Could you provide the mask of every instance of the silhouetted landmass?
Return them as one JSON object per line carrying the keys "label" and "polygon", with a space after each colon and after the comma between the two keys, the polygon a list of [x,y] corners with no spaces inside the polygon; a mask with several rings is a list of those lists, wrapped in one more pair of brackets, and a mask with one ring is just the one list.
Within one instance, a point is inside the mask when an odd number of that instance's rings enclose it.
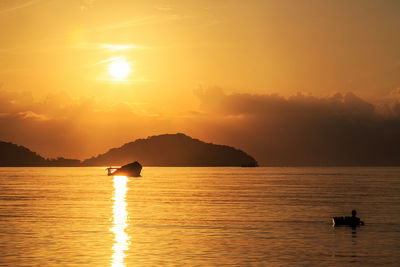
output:
{"label": "silhouetted landmass", "polygon": [[95,166],[122,165],[136,160],[145,166],[233,166],[252,165],[257,166],[257,162],[254,158],[242,151],[229,146],[212,144],[203,142],[197,139],[194,139],[181,133],[176,134],[168,134],[149,137],[146,139],[139,139],[133,142],[126,144],[119,148],[114,148],[105,153],[83,161],[83,166]]}
{"label": "silhouetted landmass", "polygon": [[0,142],[0,166],[5,167],[18,167],[22,166],[26,167],[33,166],[31,167],[50,166],[55,166],[59,167],[64,166],[80,166],[80,160],[72,159],[65,159],[61,157],[56,159],[46,159],[34,152],[25,147],[16,145],[16,144],[5,142]]}
{"label": "silhouetted landmass", "polygon": [[10,143],[4,142],[0,142],[0,166],[44,166],[46,161],[44,158],[37,154],[22,146],[20,146]]}
{"label": "silhouetted landmass", "polygon": [[256,166],[258,165],[254,158],[242,151],[229,146],[210,144],[190,137],[183,134],[164,134],[166,135],[153,136],[146,139],[139,139],[133,142],[126,144],[119,148],[114,148],[103,154],[93,157],[82,162],[76,159],[66,159],[62,157],[54,159],[47,159],[28,149],[28,148],[11,143],[0,141],[0,166],[5,167],[47,167],[51,166],[58,167],[90,166],[123,165],[137,160],[145,166]]}

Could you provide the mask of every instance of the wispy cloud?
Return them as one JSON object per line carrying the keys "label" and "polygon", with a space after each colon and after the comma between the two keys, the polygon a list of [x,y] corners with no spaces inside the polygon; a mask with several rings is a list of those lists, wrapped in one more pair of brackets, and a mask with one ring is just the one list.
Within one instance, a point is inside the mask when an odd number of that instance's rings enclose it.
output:
{"label": "wispy cloud", "polygon": [[32,0],[21,4],[12,6],[4,9],[0,10],[0,14],[2,14],[15,11],[21,9],[29,7],[38,3],[42,1],[43,0]]}
{"label": "wispy cloud", "polygon": [[119,57],[111,57],[107,59],[99,61],[93,64],[89,65],[90,66],[94,66],[103,64],[119,60],[126,59],[122,56],[117,56]]}
{"label": "wispy cloud", "polygon": [[132,44],[121,44],[101,43],[97,43],[83,42],[73,47],[80,50],[107,50],[112,52],[117,51],[125,50],[138,49],[147,49],[150,47]]}
{"label": "wispy cloud", "polygon": [[25,111],[17,113],[17,115],[24,119],[29,119],[38,120],[42,121],[49,120],[49,117],[45,115],[36,113],[32,111]]}
{"label": "wispy cloud", "polygon": [[163,11],[170,11],[172,10],[172,6],[167,4],[165,5],[157,5],[154,7],[156,10]]}
{"label": "wispy cloud", "polygon": [[133,19],[120,22],[104,26],[97,27],[93,30],[97,32],[98,32],[114,30],[126,28],[131,28],[131,27],[155,24],[165,23],[171,21],[177,21],[189,18],[188,16],[180,15],[175,15],[157,16],[153,15],[155,16],[148,16],[140,17]]}
{"label": "wispy cloud", "polygon": [[96,0],[83,0],[83,2],[80,7],[80,8],[82,12],[87,10],[87,9],[91,8]]}
{"label": "wispy cloud", "polygon": [[63,50],[70,50],[72,49],[84,51],[94,51],[113,52],[135,50],[141,50],[154,48],[154,47],[132,44],[120,44],[102,43],[98,43],[83,42],[73,45],[49,45],[45,47],[40,48],[24,47],[0,48],[0,54],[9,54],[16,55],[38,53],[42,53],[46,54]]}

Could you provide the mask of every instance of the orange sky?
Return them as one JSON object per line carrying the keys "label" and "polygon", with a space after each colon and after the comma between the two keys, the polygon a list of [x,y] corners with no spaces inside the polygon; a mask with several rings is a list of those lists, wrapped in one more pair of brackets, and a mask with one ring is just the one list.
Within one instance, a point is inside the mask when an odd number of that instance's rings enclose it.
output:
{"label": "orange sky", "polygon": [[[0,115],[1,125],[0,140],[11,141],[28,147],[46,156],[64,156],[84,158],[140,137],[169,132],[182,132],[207,140],[241,146],[243,140],[224,135],[207,126],[215,124],[224,125],[239,116],[204,108],[205,100],[198,96],[203,92],[230,95],[266,95],[277,94],[287,97],[301,92],[322,99],[329,98],[337,92],[351,92],[372,103],[397,99],[400,86],[400,1],[233,1],[187,1],[23,0],[5,0],[0,2]],[[122,61],[129,65],[130,72],[118,79],[110,74],[110,64]],[[251,149],[251,145],[244,145],[244,149]]]}

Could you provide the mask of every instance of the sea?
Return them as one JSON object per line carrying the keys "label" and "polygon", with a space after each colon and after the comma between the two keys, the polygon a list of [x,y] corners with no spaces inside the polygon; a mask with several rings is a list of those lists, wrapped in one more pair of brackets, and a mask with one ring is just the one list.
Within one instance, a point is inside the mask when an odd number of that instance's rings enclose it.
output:
{"label": "sea", "polygon": [[[134,178],[107,176],[104,167],[60,168],[48,168],[0,168],[0,266],[400,266],[400,168],[267,168],[239,168],[143,167],[142,177]],[[357,209],[357,216],[365,222],[364,226],[353,228],[347,226],[333,227],[331,217],[336,216],[350,216],[353,209]]]}

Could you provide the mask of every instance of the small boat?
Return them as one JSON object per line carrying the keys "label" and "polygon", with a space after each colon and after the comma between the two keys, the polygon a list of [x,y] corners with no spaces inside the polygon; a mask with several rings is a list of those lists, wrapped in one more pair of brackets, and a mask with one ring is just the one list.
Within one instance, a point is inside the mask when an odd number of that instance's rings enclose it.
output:
{"label": "small boat", "polygon": [[359,219],[359,218],[351,216],[346,216],[344,217],[333,217],[332,220],[333,226],[341,226],[343,225],[355,227],[356,226],[364,225],[364,222]]}
{"label": "small boat", "polygon": [[108,172],[108,176],[118,176],[118,175],[122,176],[135,177],[139,177],[142,169],[142,165],[139,162],[135,161],[135,162],[127,164],[119,168],[116,168],[110,167],[106,169]]}
{"label": "small boat", "polygon": [[255,160],[254,162],[250,162],[242,164],[241,163],[241,167],[258,167],[258,164]]}
{"label": "small boat", "polygon": [[338,217],[333,217],[332,220],[333,226],[347,225],[348,226],[354,227],[362,225],[364,225],[364,222],[359,219],[361,218],[356,217],[357,213],[357,211],[356,210],[352,210],[352,216]]}

